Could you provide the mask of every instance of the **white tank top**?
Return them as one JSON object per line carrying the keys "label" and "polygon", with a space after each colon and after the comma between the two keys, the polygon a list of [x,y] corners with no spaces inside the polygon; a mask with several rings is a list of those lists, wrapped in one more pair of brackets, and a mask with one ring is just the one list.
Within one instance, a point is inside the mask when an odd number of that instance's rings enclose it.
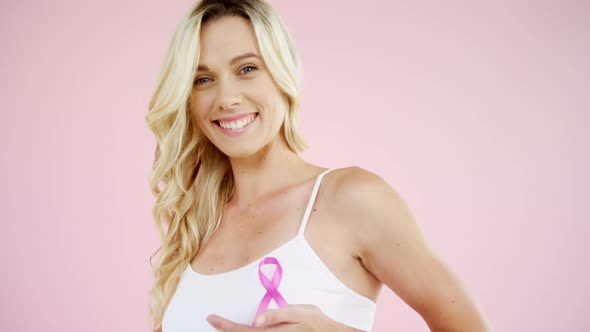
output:
{"label": "white tank top", "polygon": [[[267,291],[261,283],[258,273],[259,263],[264,257],[276,257],[282,268],[282,277],[277,289],[288,304],[312,304],[320,308],[325,315],[342,324],[365,331],[371,331],[377,304],[370,299],[354,291],[341,282],[326,266],[304,237],[304,232],[323,176],[334,168],[323,171],[317,178],[297,235],[272,251],[244,266],[228,272],[210,275],[197,273],[189,263],[181,276],[177,288],[164,314],[162,324],[162,332],[217,332],[205,319],[210,314],[215,314],[241,324],[252,325],[259,305]],[[260,269],[271,280],[275,265],[263,265]],[[271,299],[268,309],[279,308],[275,301]]]}

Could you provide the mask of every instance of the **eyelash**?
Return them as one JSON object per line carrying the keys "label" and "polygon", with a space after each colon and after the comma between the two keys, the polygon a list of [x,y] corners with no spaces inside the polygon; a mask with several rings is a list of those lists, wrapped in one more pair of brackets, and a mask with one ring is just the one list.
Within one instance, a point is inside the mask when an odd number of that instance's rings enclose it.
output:
{"label": "eyelash", "polygon": [[[247,68],[252,68],[252,70],[246,73],[249,73],[253,71],[257,70],[257,67],[256,67],[252,65],[247,65],[243,67],[239,70],[241,71]],[[207,77],[198,77],[200,78],[195,79],[194,84],[196,85],[205,84],[206,82],[205,83],[201,83],[199,82],[200,80],[205,78],[210,79]]]}

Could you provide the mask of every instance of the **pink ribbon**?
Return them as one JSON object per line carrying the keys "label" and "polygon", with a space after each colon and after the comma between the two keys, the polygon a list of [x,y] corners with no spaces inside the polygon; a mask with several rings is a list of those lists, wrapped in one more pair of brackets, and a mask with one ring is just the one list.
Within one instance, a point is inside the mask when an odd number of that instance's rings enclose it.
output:
{"label": "pink ribbon", "polygon": [[[258,272],[260,281],[267,291],[260,303],[256,315],[255,319],[259,314],[267,309],[271,299],[274,299],[278,306],[281,308],[287,305],[287,303],[277,289],[280,283],[282,275],[282,268],[278,261],[275,257],[266,257],[261,260],[259,264],[259,268]],[[266,264],[275,264],[276,268],[272,277],[272,282],[268,279],[261,269],[261,267]],[[251,325],[254,326],[255,322]]]}

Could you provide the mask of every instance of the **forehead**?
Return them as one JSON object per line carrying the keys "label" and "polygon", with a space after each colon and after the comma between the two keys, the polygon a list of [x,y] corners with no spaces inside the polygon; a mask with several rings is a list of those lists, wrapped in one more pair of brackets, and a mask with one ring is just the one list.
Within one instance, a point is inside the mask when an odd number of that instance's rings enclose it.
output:
{"label": "forehead", "polygon": [[205,23],[201,29],[200,42],[200,64],[207,65],[221,65],[226,63],[235,56],[247,53],[258,53],[257,41],[252,27],[249,21],[243,17],[235,16],[225,16]]}

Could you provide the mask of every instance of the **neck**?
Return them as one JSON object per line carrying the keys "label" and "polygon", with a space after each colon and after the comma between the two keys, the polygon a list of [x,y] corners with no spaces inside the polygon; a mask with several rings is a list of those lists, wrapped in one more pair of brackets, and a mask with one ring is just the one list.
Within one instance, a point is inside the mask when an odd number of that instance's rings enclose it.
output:
{"label": "neck", "polygon": [[254,155],[243,158],[230,158],[231,165],[234,177],[234,193],[230,201],[232,205],[242,208],[252,207],[258,200],[286,186],[309,166],[299,155],[291,150],[283,139],[277,139],[272,143],[264,147]]}

